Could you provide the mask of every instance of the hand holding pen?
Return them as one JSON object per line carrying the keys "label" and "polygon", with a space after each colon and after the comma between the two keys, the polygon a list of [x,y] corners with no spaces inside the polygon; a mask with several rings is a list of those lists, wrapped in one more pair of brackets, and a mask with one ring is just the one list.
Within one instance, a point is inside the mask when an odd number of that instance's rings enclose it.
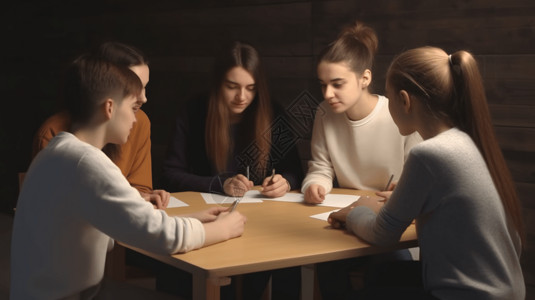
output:
{"label": "hand holding pen", "polygon": [[238,174],[225,180],[223,186],[224,191],[227,195],[237,197],[241,197],[249,190],[253,188],[254,184],[249,178],[249,167],[247,167],[246,176],[242,175],[243,174]]}
{"label": "hand holding pen", "polygon": [[383,190],[383,191],[376,192],[376,195],[382,197],[383,199],[377,201],[383,202],[386,202],[390,197],[394,188],[395,188],[396,185],[397,184],[392,182],[394,175],[395,174],[392,174],[389,179],[388,182]]}
{"label": "hand holding pen", "polygon": [[281,174],[276,174],[275,169],[272,169],[271,175],[265,178],[263,182],[262,187],[261,193],[266,196],[274,198],[284,196],[291,188],[289,183]]}

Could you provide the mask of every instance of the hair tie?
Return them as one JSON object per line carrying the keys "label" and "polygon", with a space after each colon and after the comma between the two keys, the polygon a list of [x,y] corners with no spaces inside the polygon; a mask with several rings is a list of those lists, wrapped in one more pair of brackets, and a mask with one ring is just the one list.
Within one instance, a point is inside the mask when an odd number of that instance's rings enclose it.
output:
{"label": "hair tie", "polygon": [[449,63],[452,67],[453,66],[452,57],[452,56],[450,53],[448,56]]}

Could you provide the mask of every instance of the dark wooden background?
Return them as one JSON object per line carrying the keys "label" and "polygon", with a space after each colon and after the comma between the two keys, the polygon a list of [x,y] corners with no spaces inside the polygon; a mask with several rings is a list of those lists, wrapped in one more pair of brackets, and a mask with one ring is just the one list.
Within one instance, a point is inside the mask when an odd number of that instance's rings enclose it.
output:
{"label": "dark wooden background", "polygon": [[303,161],[307,160],[312,111],[321,98],[315,74],[315,57],[326,44],[335,38],[341,26],[356,19],[362,20],[377,31],[380,43],[374,74],[374,90],[383,94],[384,73],[392,57],[403,50],[425,45],[440,46],[448,52],[464,49],[472,51],[480,63],[491,107],[497,134],[521,196],[528,230],[528,245],[522,259],[529,298],[535,297],[535,113],[535,0],[465,0],[361,1],[231,0],[209,1],[175,0],[151,1],[130,0],[66,1],[12,1],[3,6],[0,19],[1,45],[0,94],[3,106],[0,130],[0,176],[1,210],[10,213],[15,204],[18,191],[17,174],[26,170],[30,161],[31,140],[40,123],[55,111],[60,74],[66,64],[76,55],[106,40],[117,40],[137,46],[147,54],[151,63],[151,75],[148,91],[149,102],[143,107],[152,121],[154,179],[157,186],[162,159],[171,129],[170,125],[180,104],[206,88],[215,50],[221,43],[230,39],[244,40],[256,46],[263,56],[267,68],[273,99],[301,117],[295,121]]}

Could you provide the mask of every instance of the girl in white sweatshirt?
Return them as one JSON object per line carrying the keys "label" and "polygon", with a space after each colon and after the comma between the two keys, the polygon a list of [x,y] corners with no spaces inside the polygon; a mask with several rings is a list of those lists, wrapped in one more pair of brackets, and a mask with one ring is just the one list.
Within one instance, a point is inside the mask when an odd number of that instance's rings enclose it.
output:
{"label": "girl in white sweatshirt", "polygon": [[322,52],[317,69],[317,73],[322,89],[324,101],[317,109],[311,141],[311,159],[308,164],[308,171],[301,188],[307,203],[316,204],[322,202],[326,194],[330,192],[336,179],[340,187],[382,191],[392,175],[398,178],[401,173],[405,159],[411,147],[422,139],[416,134],[404,138],[398,131],[388,110],[388,101],[386,97],[370,93],[369,88],[372,81],[372,66],[378,43],[375,31],[361,23],[356,23],[343,29],[337,40],[332,43]]}

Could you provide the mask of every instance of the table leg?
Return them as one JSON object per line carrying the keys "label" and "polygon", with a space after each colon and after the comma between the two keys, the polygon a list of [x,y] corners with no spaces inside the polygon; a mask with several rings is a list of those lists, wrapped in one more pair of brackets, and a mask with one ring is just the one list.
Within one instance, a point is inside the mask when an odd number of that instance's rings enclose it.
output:
{"label": "table leg", "polygon": [[301,266],[301,299],[305,300],[306,299],[314,299],[315,281],[315,265],[305,265]]}
{"label": "table leg", "polygon": [[230,277],[212,278],[207,278],[202,274],[193,274],[193,299],[220,300],[220,287],[223,286],[229,285],[231,281]]}

